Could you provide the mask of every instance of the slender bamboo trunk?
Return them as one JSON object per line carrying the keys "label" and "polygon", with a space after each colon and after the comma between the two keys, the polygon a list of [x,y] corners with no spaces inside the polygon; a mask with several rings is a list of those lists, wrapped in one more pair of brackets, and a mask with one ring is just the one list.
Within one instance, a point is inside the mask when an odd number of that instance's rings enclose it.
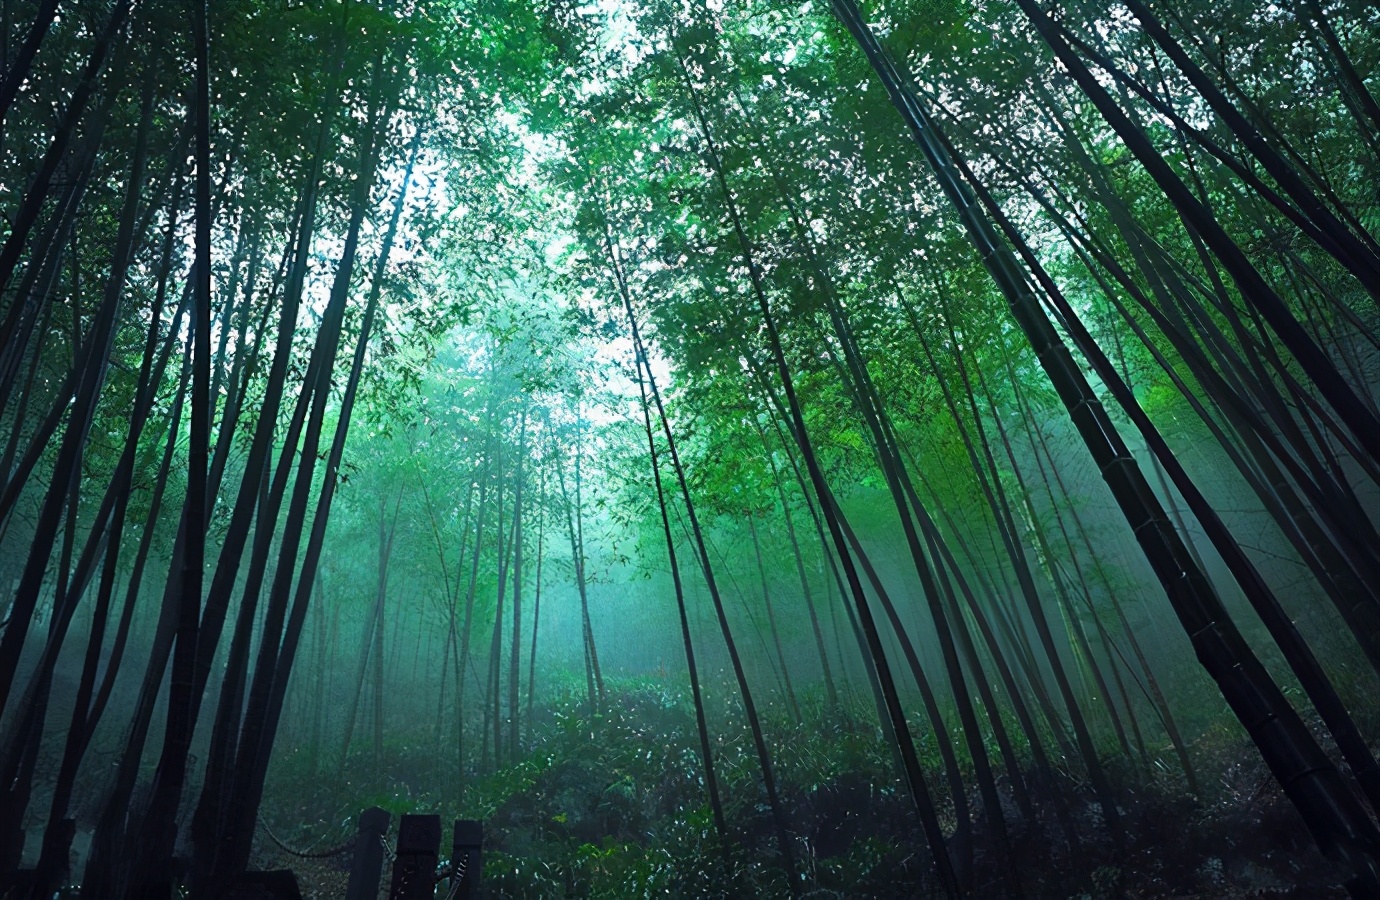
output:
{"label": "slender bamboo trunk", "polygon": [[[492,740],[492,769],[502,767],[502,735],[501,706],[502,646],[504,606],[508,579],[508,569],[512,548],[512,532],[515,524],[505,529],[503,510],[504,491],[500,480],[498,500],[497,523],[498,545],[497,578],[494,619],[488,657],[489,663],[488,679],[484,709],[484,721],[481,729],[482,739],[481,758],[487,758],[487,749]],[[489,768],[481,762],[481,769]]]}
{"label": "slender bamboo trunk", "polygon": [[[723,809],[708,729],[698,668],[688,616],[678,558],[667,509],[667,502],[661,475],[657,449],[652,429],[644,372],[646,361],[639,347],[635,354],[635,367],[654,483],[676,601],[694,710],[701,762],[704,773],[706,789],[718,838],[726,856],[731,856],[731,838]],[[621,269],[609,238],[610,262],[630,325],[630,330],[635,329],[635,320]]]}
{"label": "slender bamboo trunk", "polygon": [[831,711],[838,708],[838,694],[825,645],[823,633],[815,601],[790,506],[775,459],[767,443],[766,434],[754,418],[753,423],[757,428],[771,473],[773,484],[776,490],[793,557],[820,663],[822,680],[825,688],[827,705]]}
{"label": "slender bamboo trunk", "polygon": [[[134,0],[117,0],[104,27],[97,37],[61,120],[39,166],[10,222],[10,232],[0,250],[0,290],[8,287],[31,231],[43,208],[61,162],[87,111],[87,106],[112,50],[117,44],[130,16]],[[7,349],[13,330],[13,310],[0,327],[0,353]],[[120,45],[114,69],[122,69],[125,62],[124,45]]]}
{"label": "slender bamboo trunk", "polygon": [[557,465],[557,474],[566,513],[566,521],[576,584],[581,606],[582,637],[587,685],[587,700],[590,710],[597,710],[604,697],[604,687],[590,617],[583,540],[582,478],[580,462],[582,453],[579,438],[580,422],[577,418],[574,452],[573,502],[565,482],[563,467]]}
{"label": "slender bamboo trunk", "polygon": [[[1198,570],[1097,398],[1043,312],[1009,248],[1004,245],[972,194],[975,179],[953,166],[960,161],[941,143],[930,119],[869,30],[853,0],[834,0],[834,10],[864,51],[937,176],[1037,354],[1145,552],[1203,663],[1256,743],[1282,787],[1303,816],[1324,854],[1344,865],[1353,876],[1352,891],[1359,896],[1380,890],[1374,851],[1380,836],[1322,751],[1228,617],[1205,575]],[[1025,0],[1019,0],[1037,26],[1049,20]],[[1078,328],[1071,309],[1060,308],[1069,326]],[[1075,60],[1064,60],[1070,71],[1082,65]],[[1344,391],[1337,402],[1347,407]],[[1083,352],[1094,354],[1091,342]]]}
{"label": "slender bamboo trunk", "polygon": [[519,707],[521,666],[520,662],[522,607],[522,570],[524,553],[523,532],[525,469],[527,453],[527,412],[525,407],[520,416],[517,468],[515,475],[514,500],[514,524],[512,573],[513,587],[512,612],[512,631],[509,664],[509,679],[507,705],[508,722],[507,741],[510,758],[516,763],[521,755]]}
{"label": "slender bamboo trunk", "polygon": [[536,667],[540,616],[545,516],[547,499],[545,485],[546,469],[543,465],[539,470],[537,501],[537,533],[535,550],[536,564],[533,589],[533,608],[528,670],[526,707],[527,739],[531,741],[534,724],[534,705],[536,685]]}
{"label": "slender bamboo trunk", "polygon": [[763,560],[760,542],[755,523],[755,516],[749,514],[747,517],[762,589],[763,602],[775,651],[781,671],[787,702],[796,723],[800,724],[802,720],[800,709],[793,687],[785,654],[783,650],[776,618],[772,604],[767,573]]}
{"label": "slender bamboo trunk", "polygon": [[[312,582],[321,556],[334,493],[339,481],[341,460],[383,286],[383,281],[422,138],[420,130],[414,137],[392,218],[381,246],[331,444],[325,459],[325,473],[291,606],[282,622],[280,642],[275,636],[276,650],[260,708],[251,688],[248,707],[252,715],[246,717],[248,742],[242,740],[233,795],[239,802],[227,831],[232,850],[220,867],[209,867],[212,876],[224,871],[240,872],[246,868],[269,761],[269,753],[276,735],[293,664],[307,614]],[[334,283],[332,299],[344,304],[354,260],[347,247]],[[375,154],[356,185],[355,210],[367,202],[378,159]],[[323,404],[333,365],[333,354],[328,354],[319,367],[320,386],[317,392]],[[334,344],[340,341],[340,318],[323,320],[323,329]],[[291,567],[280,560],[278,572],[284,602],[290,586]],[[315,451],[315,431],[320,432],[320,406],[313,417],[306,446]],[[264,631],[271,636],[280,633],[271,608]],[[304,484],[299,473],[298,489]],[[256,682],[261,673],[256,666]],[[381,112],[379,122],[387,120]],[[290,512],[288,528],[293,526]]]}
{"label": "slender bamboo trunk", "polygon": [[33,18],[25,38],[11,60],[6,53],[8,65],[0,82],[0,124],[2,124],[18,93],[28,76],[40,45],[50,29],[58,8],[59,0],[42,0],[33,12]]}
{"label": "slender bamboo trunk", "polygon": [[[878,633],[832,505],[822,499],[829,495],[827,484],[813,452],[779,335],[757,264],[721,164],[719,153],[683,59],[678,56],[678,65],[703,141],[705,153],[726,206],[727,212],[758,303],[776,367],[791,414],[795,437],[826,518],[839,559],[844,568],[899,748],[913,800],[925,831],[940,882],[947,894],[959,896],[963,891],[954,869],[919,767],[913,743]],[[783,847],[787,847],[784,825],[777,821]],[[794,867],[785,853],[791,872],[791,886],[795,888]],[[765,760],[765,746],[758,750]]]}
{"label": "slender bamboo trunk", "polygon": [[146,101],[142,143],[136,149],[125,194],[112,263],[100,303],[94,315],[86,340],[73,351],[81,353],[73,368],[76,384],[65,431],[50,473],[50,482],[35,521],[27,558],[9,612],[9,622],[0,641],[0,712],[4,711],[11,696],[17,668],[65,510],[74,518],[75,510],[67,510],[69,493],[80,473],[88,436],[106,378],[135,241],[137,212],[147,154],[148,116],[152,105]]}
{"label": "slender bamboo trunk", "polygon": [[[776,833],[778,847],[786,871],[788,888],[792,897],[798,897],[800,893],[792,844],[786,826],[775,777],[760,720],[737,646],[732,634],[710,560],[708,550],[689,490],[688,482],[674,440],[659,389],[648,367],[643,365],[648,387],[656,407],[695,543],[700,559],[702,571],[712,600],[751,732]],[[629,316],[635,352],[645,358],[645,351],[635,320]],[[625,297],[625,305],[630,312],[630,300]]]}

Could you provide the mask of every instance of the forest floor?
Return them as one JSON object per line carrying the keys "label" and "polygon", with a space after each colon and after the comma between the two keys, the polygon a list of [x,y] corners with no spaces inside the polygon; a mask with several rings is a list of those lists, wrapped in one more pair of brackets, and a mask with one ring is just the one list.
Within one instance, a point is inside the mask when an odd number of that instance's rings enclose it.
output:
{"label": "forest floor", "polygon": [[[681,738],[684,712],[656,697],[629,694],[591,720],[573,708],[557,711],[524,759],[472,783],[464,807],[453,808],[422,787],[417,772],[435,760],[400,745],[382,759],[352,761],[349,778],[306,778],[290,764],[280,767],[263,810],[266,820],[286,845],[328,847],[341,840],[358,809],[377,804],[395,813],[440,812],[444,816],[485,820],[484,877],[486,898],[780,897],[788,895],[767,810],[759,791],[749,741],[726,735],[720,773],[727,818],[735,832],[734,851],[724,854],[703,801],[695,751]],[[1050,813],[1025,824],[1010,804],[1011,851],[972,842],[972,897],[1013,896],[1005,859],[1012,859],[1021,897],[1108,900],[1115,898],[1345,898],[1335,872],[1316,850],[1292,808],[1252,748],[1239,736],[1219,735],[1194,749],[1207,797],[1194,800],[1170,772],[1124,779],[1118,803],[1127,836],[1120,851],[1107,840],[1098,807],[1073,779],[1061,787],[1080,840],[1071,849]],[[921,898],[939,895],[905,793],[890,778],[888,753],[878,735],[815,725],[778,738],[778,781],[809,898]],[[349,853],[326,859],[298,859],[278,848],[261,829],[255,868],[293,868],[307,900],[343,897],[348,877]],[[936,775],[933,796],[945,795]]]}

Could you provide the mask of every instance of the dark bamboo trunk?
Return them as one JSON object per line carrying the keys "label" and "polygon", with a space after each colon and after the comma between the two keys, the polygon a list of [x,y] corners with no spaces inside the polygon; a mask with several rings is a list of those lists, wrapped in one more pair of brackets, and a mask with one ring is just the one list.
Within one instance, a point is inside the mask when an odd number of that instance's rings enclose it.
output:
{"label": "dark bamboo trunk", "polygon": [[[937,176],[1054,385],[1157,574],[1204,667],[1215,680],[1326,855],[1347,868],[1357,897],[1380,890],[1375,868],[1375,849],[1380,836],[1321,749],[1237,630],[1189,554],[1103,408],[1042,311],[1019,266],[973,198],[970,179],[960,180],[950,151],[939,141],[930,119],[882,49],[852,0],[834,0],[835,11],[863,50]],[[1032,22],[1049,21],[1031,5]],[[1366,433],[1365,416],[1352,426]],[[1346,408],[1346,390],[1334,400]],[[1065,60],[1071,70],[1082,65],[1075,60]]]}

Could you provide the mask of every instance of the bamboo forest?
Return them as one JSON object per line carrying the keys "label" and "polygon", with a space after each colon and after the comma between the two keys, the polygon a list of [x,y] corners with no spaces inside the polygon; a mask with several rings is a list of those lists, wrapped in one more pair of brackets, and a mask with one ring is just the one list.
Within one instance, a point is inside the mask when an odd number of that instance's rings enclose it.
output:
{"label": "bamboo forest", "polygon": [[1380,885],[1380,6],[1364,0],[0,0],[0,899],[303,898],[1378,898]]}

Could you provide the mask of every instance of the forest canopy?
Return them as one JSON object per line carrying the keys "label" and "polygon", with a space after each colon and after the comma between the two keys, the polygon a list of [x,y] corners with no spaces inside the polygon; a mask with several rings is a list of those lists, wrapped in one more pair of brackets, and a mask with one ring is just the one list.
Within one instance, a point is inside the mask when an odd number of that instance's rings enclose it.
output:
{"label": "forest canopy", "polygon": [[1380,28],[1380,10],[1364,0],[1122,0],[1115,4],[1026,0],[597,0],[0,0],[0,897],[227,897],[250,871],[293,866],[307,896],[344,896],[355,817],[366,807],[484,821],[484,897],[956,897],[1380,896]]}

